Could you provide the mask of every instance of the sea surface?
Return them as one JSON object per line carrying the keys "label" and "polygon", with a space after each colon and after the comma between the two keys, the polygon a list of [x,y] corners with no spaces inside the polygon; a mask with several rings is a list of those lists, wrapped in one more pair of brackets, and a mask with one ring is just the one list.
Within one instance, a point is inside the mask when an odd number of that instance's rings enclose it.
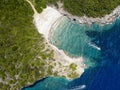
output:
{"label": "sea surface", "polygon": [[113,24],[100,25],[96,23],[91,24],[93,25],[84,24],[80,24],[76,21],[70,21],[67,17],[63,17],[60,21],[57,21],[51,29],[50,42],[51,43],[60,49],[66,52],[66,54],[70,56],[71,57],[77,57],[75,58],[82,56],[87,67],[88,67],[82,75],[78,78],[72,80],[68,80],[64,78],[58,77],[47,77],[41,80],[36,81],[34,84],[26,87],[22,88],[22,90],[120,90],[120,18],[118,18],[111,23]]}

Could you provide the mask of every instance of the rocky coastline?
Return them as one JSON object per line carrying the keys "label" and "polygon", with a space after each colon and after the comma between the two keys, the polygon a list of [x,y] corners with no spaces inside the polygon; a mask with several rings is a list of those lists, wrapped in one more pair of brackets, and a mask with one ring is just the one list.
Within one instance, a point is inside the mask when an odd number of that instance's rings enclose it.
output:
{"label": "rocky coastline", "polygon": [[91,17],[83,16],[82,17],[76,16],[73,15],[64,10],[63,5],[62,3],[58,2],[58,8],[56,8],[63,16],[67,16],[70,20],[74,21],[78,21],[78,23],[83,24],[88,24],[97,23],[101,25],[110,24],[117,18],[120,17],[120,5],[115,8],[110,14],[106,15],[105,16],[100,18],[100,17],[95,18]]}

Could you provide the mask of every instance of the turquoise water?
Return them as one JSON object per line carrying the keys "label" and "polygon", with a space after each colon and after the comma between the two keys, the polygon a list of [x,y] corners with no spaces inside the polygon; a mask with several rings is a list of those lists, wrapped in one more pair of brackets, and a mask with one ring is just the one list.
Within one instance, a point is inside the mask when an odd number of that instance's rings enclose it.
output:
{"label": "turquoise water", "polygon": [[[65,90],[66,89],[68,84],[70,81],[67,80],[63,78],[57,77],[48,77],[50,78],[45,78],[41,80],[36,82],[36,83],[33,84],[35,85],[32,85],[27,88],[23,88],[23,90]],[[39,83],[40,82],[42,83]],[[63,84],[63,82],[64,82],[64,83]]]}
{"label": "turquoise water", "polygon": [[[65,17],[63,17],[60,22],[56,22],[56,24],[52,30],[50,41],[50,42],[56,46],[60,49],[65,51],[70,57],[78,57],[82,56],[84,57],[84,61],[87,66],[89,66],[89,68],[85,69],[85,72],[81,75],[82,76],[71,81],[69,81],[66,79],[59,77],[49,77],[39,81],[30,86],[23,88],[23,90],[120,90],[120,18],[119,18],[112,23],[112,24],[101,26],[95,23],[94,23],[91,25],[83,24],[79,24],[76,22],[72,22],[68,19]],[[99,49],[95,47],[99,47],[101,49]]]}
{"label": "turquoise water", "polygon": [[[50,41],[52,44],[56,46],[60,49],[66,52],[69,56],[73,57],[77,57],[75,58],[82,56],[84,58],[84,62],[88,67],[92,65],[93,67],[93,65],[97,65],[97,62],[96,63],[95,59],[98,60],[100,57],[100,47],[98,45],[99,41],[93,42],[92,42],[97,36],[98,33],[99,35],[102,31],[109,30],[109,28],[113,27],[114,23],[110,25],[101,26],[95,23],[91,25],[85,24],[80,24],[76,22],[71,22],[67,17],[63,17],[61,20],[61,21],[56,22],[55,27],[54,25],[54,29],[53,27],[51,31]],[[90,34],[91,30],[93,32],[94,30],[94,33]],[[94,59],[94,63],[93,61]],[[96,32],[97,31],[99,32]]]}

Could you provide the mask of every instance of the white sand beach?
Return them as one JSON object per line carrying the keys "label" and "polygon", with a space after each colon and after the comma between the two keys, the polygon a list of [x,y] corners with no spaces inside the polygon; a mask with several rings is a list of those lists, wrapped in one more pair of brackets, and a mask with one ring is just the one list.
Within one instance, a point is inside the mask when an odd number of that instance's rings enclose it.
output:
{"label": "white sand beach", "polygon": [[48,39],[48,35],[51,27],[57,19],[61,17],[62,15],[56,10],[48,6],[47,7],[47,8],[42,11],[43,12],[39,14],[37,13],[34,14],[34,23],[39,33],[44,35],[45,38]]}
{"label": "white sand beach", "polygon": [[[91,24],[93,22],[97,22],[103,24],[109,23],[115,19],[116,17],[120,15],[120,6],[118,6],[111,14],[104,16],[106,17],[100,18],[90,18],[83,16],[85,17],[81,17],[73,16],[70,14],[66,12],[61,8],[62,9],[57,9],[54,7],[47,6],[41,13],[38,13],[35,9],[31,2],[30,2],[27,0],[25,0],[29,2],[34,12],[33,21],[34,24],[40,34],[42,34],[49,45],[54,51],[54,57],[57,63],[54,67],[53,73],[55,71],[57,71],[59,76],[63,76],[63,75],[67,77],[67,75],[71,74],[73,72],[68,69],[66,69],[66,67],[69,68],[70,64],[74,63],[77,65],[76,69],[76,73],[80,75],[79,76],[83,73],[85,68],[86,68],[85,64],[83,63],[83,59],[82,57],[76,58],[72,58],[66,55],[64,51],[62,50],[60,50],[55,46],[50,43],[48,37],[49,39],[49,33],[51,28],[57,20],[58,20],[65,14],[72,19],[74,18],[80,22],[78,23],[86,23]],[[60,62],[62,66],[59,66],[59,64]],[[99,47],[98,49],[100,49]]]}
{"label": "white sand beach", "polygon": [[[64,67],[69,67],[70,64],[75,63],[77,66],[77,71],[76,69],[77,74],[81,75],[84,71],[85,65],[84,63],[83,65],[83,59],[82,57],[76,58],[71,58],[65,54],[63,50],[60,50],[55,46],[49,43],[48,37],[49,35],[50,30],[53,24],[61,17],[63,16],[55,9],[48,6],[47,7],[47,8],[42,11],[43,12],[39,14],[37,13],[34,14],[34,23],[37,29],[40,34],[44,34],[43,35],[48,42],[50,46],[51,46],[54,51],[54,55],[55,53],[54,58],[55,58],[57,62],[61,63],[63,67],[61,69],[60,68],[58,65],[56,65],[53,71],[54,73],[54,71],[58,71],[59,75],[66,75],[66,71],[64,71],[65,68]],[[59,70],[60,69],[60,72]]]}
{"label": "white sand beach", "polygon": [[[63,72],[60,72],[59,75],[62,73],[64,76],[64,73],[70,73],[68,72],[69,70],[66,72],[64,72],[64,66],[65,67],[69,67],[71,63],[72,64],[73,63],[77,65],[76,69],[76,73],[80,75],[79,76],[83,73],[85,68],[87,68],[83,62],[83,58],[82,57],[76,58],[72,58],[66,55],[64,51],[62,50],[60,50],[55,46],[51,44],[51,46],[55,51],[55,55],[54,55],[57,61],[61,63],[63,67],[63,71],[62,69]],[[59,70],[59,67],[55,66],[57,67],[53,69],[56,70],[54,69]]]}
{"label": "white sand beach", "polygon": [[63,15],[61,14],[55,9],[51,7],[47,6],[47,8],[43,9],[44,10],[40,13],[37,12],[32,4],[32,3],[27,0],[30,4],[32,7],[34,12],[33,21],[33,22],[39,33],[42,34],[49,45],[54,51],[54,57],[56,61],[56,65],[54,67],[53,72],[56,72],[57,71],[59,76],[65,76],[69,79],[72,79],[67,76],[69,75],[74,71],[70,70],[69,66],[70,68],[70,64],[74,63],[75,64],[77,65],[76,70],[75,72],[78,74],[79,77],[84,71],[84,68],[86,68],[84,62],[83,64],[83,59],[82,57],[76,58],[71,58],[65,54],[63,50],[60,50],[55,46],[50,43],[49,42],[48,38],[51,27],[53,26],[56,21],[60,19]]}

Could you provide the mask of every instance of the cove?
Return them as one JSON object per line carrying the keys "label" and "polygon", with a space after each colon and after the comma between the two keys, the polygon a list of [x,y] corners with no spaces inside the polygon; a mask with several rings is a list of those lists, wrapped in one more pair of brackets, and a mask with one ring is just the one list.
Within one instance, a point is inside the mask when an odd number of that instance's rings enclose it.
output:
{"label": "cove", "polygon": [[68,18],[64,17],[60,20],[61,21],[56,22],[55,26],[52,27],[52,31],[50,37],[50,42],[54,45],[58,47],[60,49],[66,52],[66,54],[70,56],[71,57],[76,57],[76,58],[83,55],[85,64],[89,66],[82,75],[82,76],[73,80],[69,81],[63,78],[59,77],[49,77],[39,81],[36,83],[34,85],[23,88],[22,90],[120,90],[120,64],[120,18],[118,18],[111,24],[101,26],[95,23],[91,24],[93,25],[83,24],[79,24],[76,22],[71,22]]}
{"label": "cove", "polygon": [[85,63],[87,67],[95,65],[93,66],[96,66],[99,62],[100,57],[101,53],[101,48],[99,39],[97,39],[100,35],[101,37],[102,32],[105,31],[109,30],[112,26],[113,28],[114,23],[113,21],[113,24],[109,24],[102,26],[99,25],[95,23],[91,24],[92,25],[86,24],[80,24],[77,22],[72,21],[66,17],[63,17],[62,19],[55,23],[53,27],[51,28],[51,32],[49,38],[50,38],[50,42],[61,50],[63,50],[67,55],[71,57],[75,57],[77,58],[82,56],[84,60],[84,64]]}

